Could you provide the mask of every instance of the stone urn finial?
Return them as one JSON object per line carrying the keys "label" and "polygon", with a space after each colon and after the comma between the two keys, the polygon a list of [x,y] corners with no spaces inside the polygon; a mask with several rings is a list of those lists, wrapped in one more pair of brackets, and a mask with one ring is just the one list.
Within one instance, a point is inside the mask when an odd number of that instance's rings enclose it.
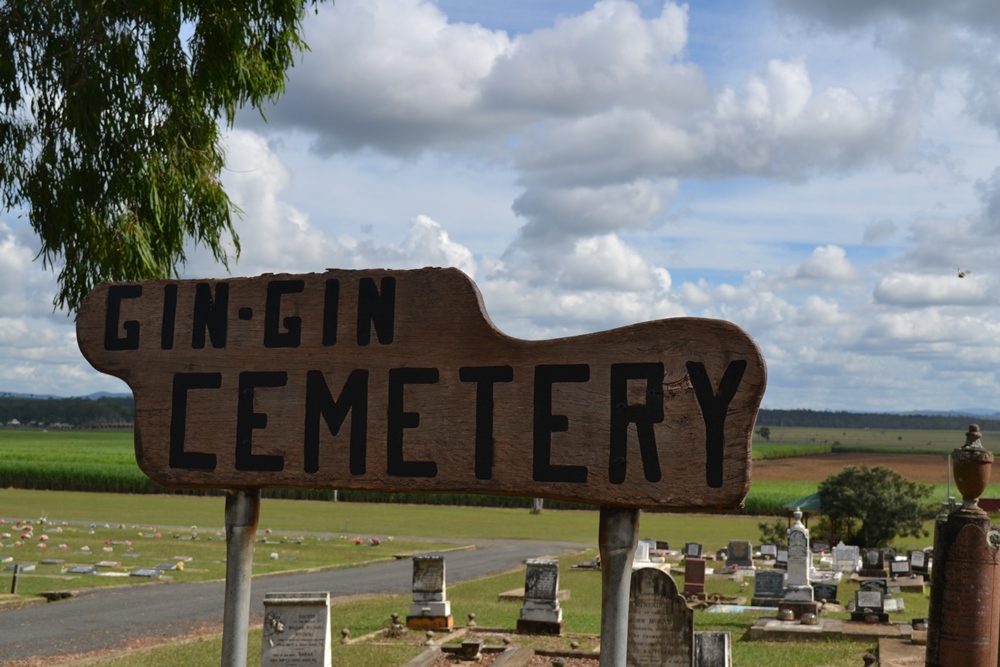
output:
{"label": "stone urn finial", "polygon": [[994,455],[983,447],[981,441],[982,436],[978,425],[972,423],[966,435],[966,442],[964,446],[953,451],[952,456],[952,462],[953,474],[956,485],[963,498],[962,510],[982,512],[978,505],[978,500],[989,482]]}

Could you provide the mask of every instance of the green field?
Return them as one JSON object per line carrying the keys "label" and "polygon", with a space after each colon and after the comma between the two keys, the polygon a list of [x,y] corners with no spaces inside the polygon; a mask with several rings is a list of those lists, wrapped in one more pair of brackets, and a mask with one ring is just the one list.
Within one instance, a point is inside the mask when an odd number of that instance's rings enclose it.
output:
{"label": "green field", "polygon": [[[805,445],[833,448],[837,447],[898,453],[918,453],[939,452],[946,453],[965,444],[964,433],[960,431],[903,429],[847,429],[808,427],[791,427],[771,426],[769,440],[763,440],[755,433],[753,447],[756,455],[762,445],[769,451],[773,451],[774,446]],[[991,451],[1000,452],[1000,432],[983,432],[982,444]],[[825,453],[818,449],[813,453]]]}

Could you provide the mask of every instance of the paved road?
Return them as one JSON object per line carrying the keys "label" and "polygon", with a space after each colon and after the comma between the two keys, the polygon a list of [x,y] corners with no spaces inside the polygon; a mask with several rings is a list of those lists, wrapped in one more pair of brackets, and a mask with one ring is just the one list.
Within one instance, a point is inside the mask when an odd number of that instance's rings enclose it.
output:
{"label": "paved road", "polygon": [[[167,639],[184,635],[206,626],[221,625],[223,613],[224,584],[220,582],[153,585],[91,590],[73,599],[20,610],[0,611],[0,662],[57,656],[124,647],[131,640],[153,637]],[[278,591],[330,591],[333,596],[366,595],[391,593],[408,594],[411,588],[412,565],[409,559],[357,568],[259,578],[252,583],[251,615],[258,621],[262,617],[264,593]],[[448,582],[453,583],[481,577],[519,567],[525,559],[548,555],[561,555],[580,550],[580,545],[571,543],[503,540],[477,541],[475,550],[450,552],[445,555]]]}

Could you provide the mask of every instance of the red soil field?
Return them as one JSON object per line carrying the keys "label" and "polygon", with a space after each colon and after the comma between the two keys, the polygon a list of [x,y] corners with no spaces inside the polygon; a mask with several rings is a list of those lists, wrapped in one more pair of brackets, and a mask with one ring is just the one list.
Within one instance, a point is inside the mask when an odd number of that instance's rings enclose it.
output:
{"label": "red soil field", "polygon": [[[923,483],[947,483],[948,472],[946,454],[926,454],[842,453],[753,461],[751,481],[800,481],[819,482],[840,471],[846,466],[863,465],[870,467],[881,465],[895,470],[908,480]],[[994,474],[993,481],[1000,482],[1000,475]]]}

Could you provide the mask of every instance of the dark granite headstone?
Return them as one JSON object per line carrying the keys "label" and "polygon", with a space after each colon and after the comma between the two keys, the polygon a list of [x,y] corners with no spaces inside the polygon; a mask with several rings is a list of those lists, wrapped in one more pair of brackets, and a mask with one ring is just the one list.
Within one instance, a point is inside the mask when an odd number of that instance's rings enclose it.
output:
{"label": "dark granite headstone", "polygon": [[703,545],[699,543],[686,543],[685,545],[683,554],[685,557],[700,558],[702,557]]}
{"label": "dark granite headstone", "polygon": [[666,541],[656,540],[656,550],[665,551],[670,550],[669,542]]}
{"label": "dark granite headstone", "polygon": [[814,592],[814,599],[822,601],[826,601],[837,602],[838,586],[834,584],[818,583],[813,583],[812,585]]}
{"label": "dark granite headstone", "polygon": [[726,565],[740,567],[753,567],[753,554],[751,542],[744,540],[735,540],[728,543]]}
{"label": "dark granite headstone", "polygon": [[755,572],[754,581],[753,606],[773,606],[774,602],[783,598],[785,585],[784,586],[785,575],[783,571],[771,569],[763,569]]}

